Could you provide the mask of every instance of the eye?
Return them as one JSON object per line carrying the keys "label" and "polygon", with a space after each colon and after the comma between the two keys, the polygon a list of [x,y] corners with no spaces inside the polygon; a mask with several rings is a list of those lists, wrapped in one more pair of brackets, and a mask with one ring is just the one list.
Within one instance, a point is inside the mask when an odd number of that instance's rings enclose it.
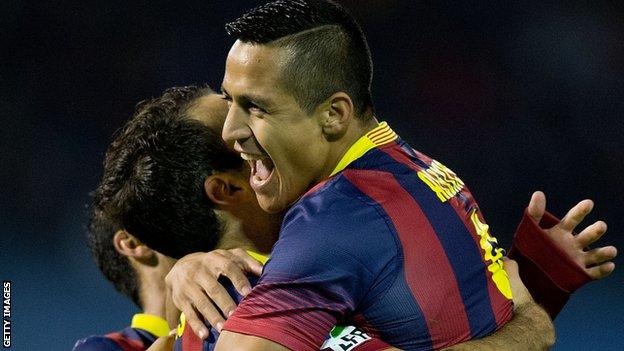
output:
{"label": "eye", "polygon": [[249,107],[249,109],[250,113],[255,114],[265,114],[266,112],[265,110],[255,105],[251,104]]}

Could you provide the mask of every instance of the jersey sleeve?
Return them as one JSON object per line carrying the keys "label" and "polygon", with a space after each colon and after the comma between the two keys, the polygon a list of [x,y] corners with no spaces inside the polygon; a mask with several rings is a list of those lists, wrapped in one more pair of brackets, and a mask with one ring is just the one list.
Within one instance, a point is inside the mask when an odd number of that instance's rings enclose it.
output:
{"label": "jersey sleeve", "polygon": [[543,306],[553,320],[557,316],[568,300],[571,293],[592,280],[590,276],[553,242],[541,228],[550,228],[560,222],[557,218],[546,212],[540,223],[536,223],[526,211],[516,231],[508,257],[518,261],[520,277],[537,303]]}
{"label": "jersey sleeve", "polygon": [[[330,208],[319,211],[301,206],[286,216],[280,237],[273,250],[272,256],[266,265],[259,283],[243,301],[224,325],[225,330],[264,338],[294,350],[318,350],[329,332],[337,322],[350,315],[366,293],[373,281],[375,274],[366,263],[365,258],[369,252],[359,252],[366,246],[358,244],[357,238],[365,242],[375,227],[356,219],[343,216],[343,211],[334,211]],[[339,201],[331,206],[341,206]]]}

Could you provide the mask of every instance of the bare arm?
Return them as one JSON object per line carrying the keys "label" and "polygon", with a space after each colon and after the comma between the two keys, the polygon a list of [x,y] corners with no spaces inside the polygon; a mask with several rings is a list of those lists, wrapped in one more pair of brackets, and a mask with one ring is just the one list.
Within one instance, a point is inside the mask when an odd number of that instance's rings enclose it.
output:
{"label": "bare arm", "polygon": [[506,324],[500,329],[493,334],[483,339],[474,340],[459,344],[446,349],[444,351],[458,351],[471,350],[490,351],[510,350],[508,351],[546,350],[554,344],[554,328],[547,313],[540,306],[533,302],[526,304],[515,311],[516,315]]}
{"label": "bare arm", "polygon": [[444,350],[451,351],[478,350],[483,351],[506,350],[513,351],[546,350],[554,344],[555,338],[555,333],[554,326],[550,318],[544,309],[534,302],[528,291],[520,279],[517,264],[511,260],[506,260],[505,265],[510,281],[514,298],[514,317],[506,324],[493,334],[482,339],[474,340],[456,345]]}

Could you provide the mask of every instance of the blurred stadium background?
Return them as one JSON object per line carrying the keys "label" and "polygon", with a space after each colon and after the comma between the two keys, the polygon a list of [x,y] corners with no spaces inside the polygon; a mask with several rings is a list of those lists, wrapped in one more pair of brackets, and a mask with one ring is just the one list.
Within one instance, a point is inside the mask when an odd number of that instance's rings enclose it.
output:
{"label": "blurred stadium background", "polygon": [[[418,1],[342,1],[361,22],[369,38],[375,63],[374,95],[380,119],[387,120],[414,147],[436,157],[458,173],[476,195],[495,234],[506,247],[533,190],[544,190],[553,213],[560,215],[579,200],[589,197],[596,201],[595,213],[585,225],[602,218],[609,224],[609,232],[602,244],[616,244],[624,256],[624,193],[622,183],[624,167],[624,10],[615,2],[438,1],[434,4]],[[218,89],[230,40],[226,36],[222,25],[259,1],[21,1],[7,0],[0,14],[1,100],[0,165],[0,278],[13,280],[13,350],[69,350],[78,337],[123,328],[135,309],[101,277],[85,246],[84,233],[88,195],[100,178],[103,153],[114,133],[132,113],[135,103],[172,86],[205,81]],[[556,321],[558,340],[554,350],[624,350],[624,260],[619,258],[617,273],[578,292]]]}

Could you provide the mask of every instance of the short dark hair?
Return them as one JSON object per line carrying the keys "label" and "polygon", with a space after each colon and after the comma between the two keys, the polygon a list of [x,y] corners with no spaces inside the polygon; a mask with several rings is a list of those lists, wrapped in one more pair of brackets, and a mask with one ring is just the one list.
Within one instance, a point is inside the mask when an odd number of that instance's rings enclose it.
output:
{"label": "short dark hair", "polygon": [[304,109],[309,112],[335,92],[344,91],[352,98],[358,116],[365,117],[371,116],[374,111],[371,88],[373,71],[371,53],[363,32],[353,17],[343,8],[334,2],[322,0],[277,0],[252,9],[236,20],[226,25],[226,32],[244,43],[271,44],[290,49],[293,55],[281,73],[283,82]]}
{"label": "short dark hair", "polygon": [[132,300],[139,308],[142,308],[139,292],[139,286],[137,274],[133,267],[130,264],[128,258],[122,255],[115,249],[113,241],[114,235],[121,229],[120,225],[105,215],[104,211],[95,208],[91,208],[87,232],[87,244],[96,263],[103,275],[114,285],[115,289]]}
{"label": "short dark hair", "polygon": [[136,112],[108,149],[104,163],[104,174],[96,195],[95,202],[98,207],[102,208],[126,230],[151,248],[173,258],[178,258],[193,252],[213,250],[221,236],[221,223],[213,210],[213,204],[205,194],[204,185],[205,178],[218,171],[241,170],[243,160],[227,147],[220,137],[220,132],[213,130],[199,121],[189,118],[188,112],[198,98],[215,92],[205,86],[188,86],[168,89],[160,97],[138,103]]}

